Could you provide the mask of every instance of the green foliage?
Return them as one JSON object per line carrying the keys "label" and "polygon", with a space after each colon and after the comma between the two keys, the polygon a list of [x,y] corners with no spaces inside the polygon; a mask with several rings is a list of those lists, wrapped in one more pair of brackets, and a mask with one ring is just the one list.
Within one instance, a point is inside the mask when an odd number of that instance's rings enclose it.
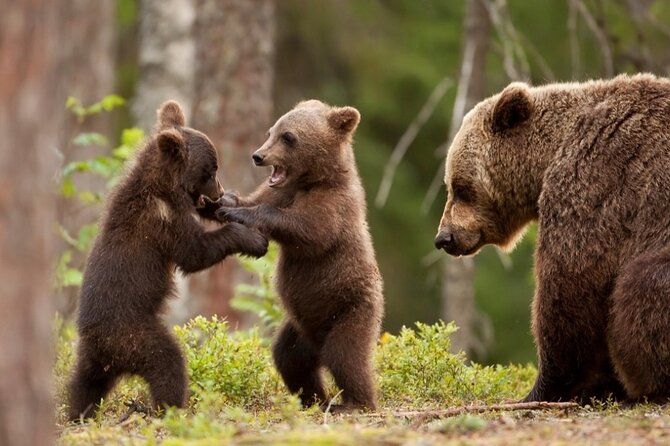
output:
{"label": "green foliage", "polygon": [[279,297],[273,285],[273,280],[278,252],[278,247],[275,243],[271,243],[267,254],[263,258],[255,259],[244,257],[239,258],[240,263],[244,269],[254,274],[257,280],[256,284],[241,283],[236,286],[235,295],[230,303],[233,308],[251,313],[258,317],[266,333],[269,333],[278,326],[283,318],[283,310],[279,301]]}
{"label": "green foliage", "polygon": [[99,101],[88,106],[84,106],[79,99],[71,96],[66,99],[66,108],[69,110],[79,118],[82,119],[89,116],[98,114],[104,111],[111,111],[121,106],[125,105],[125,100],[117,95],[112,94],[104,97]]}
{"label": "green foliage", "polygon": [[[200,434],[226,433],[225,425],[212,421],[222,416],[239,421],[261,423],[264,417],[248,416],[249,411],[256,414],[274,410],[266,422],[277,417],[299,421],[300,416],[297,398],[288,394],[272,363],[268,339],[261,336],[258,329],[246,331],[231,331],[226,321],[197,317],[185,325],[173,328],[187,359],[191,395],[188,409],[170,411],[154,428],[167,430],[173,435],[195,438]],[[404,328],[398,336],[384,334],[379,343],[375,357],[382,410],[403,407],[458,405],[475,402],[491,402],[521,397],[528,391],[536,372],[532,366],[499,366],[491,367],[468,363],[462,353],[450,354],[450,336],[455,330],[454,325],[440,322],[434,325],[417,324],[416,329]],[[60,421],[65,411],[65,385],[74,360],[75,332],[71,324],[64,324],[59,318],[56,322],[57,339],[55,373]],[[97,423],[104,424],[116,419],[127,410],[124,403],[130,400],[148,401],[148,390],[142,379],[124,379],[102,405]]]}
{"label": "green foliage", "polygon": [[532,366],[484,366],[473,363],[468,364],[463,353],[450,354],[451,346],[450,335],[457,330],[453,323],[438,322],[432,326],[417,322],[415,330],[403,327],[397,336],[386,334],[382,337],[377,354],[380,390],[382,397],[387,404],[401,405],[406,404],[443,403],[456,404],[465,402],[482,401],[488,402],[501,399],[518,397],[529,390],[536,372]]}
{"label": "green foliage", "polygon": [[194,405],[206,399],[208,394],[218,394],[220,403],[244,407],[263,407],[279,389],[279,379],[272,366],[269,351],[256,329],[246,332],[230,331],[226,322],[215,318],[208,320],[200,315],[182,327],[174,327],[178,338],[183,343],[189,368],[190,389],[192,393],[191,400]]}
{"label": "green foliage", "polygon": [[[126,163],[144,138],[144,131],[134,127],[121,131],[119,146],[110,148],[109,139],[103,134],[92,132],[82,132],[72,137],[72,144],[79,146],[109,148],[105,154],[68,162],[61,170],[59,187],[60,195],[66,199],[76,200],[86,207],[100,205],[106,194],[118,179]],[[90,222],[79,227],[74,237],[63,225],[59,225],[59,233],[68,246],[61,254],[56,267],[55,284],[57,288],[81,286],[82,277],[82,266],[74,262],[74,252],[87,253],[98,231],[98,222]],[[80,125],[85,125],[88,118],[117,109],[125,104],[124,99],[116,95],[108,95],[98,102],[85,106],[77,98],[69,97],[66,102],[66,108],[76,116]],[[77,186],[77,178],[82,175],[92,175],[106,179],[104,190],[93,190]]]}

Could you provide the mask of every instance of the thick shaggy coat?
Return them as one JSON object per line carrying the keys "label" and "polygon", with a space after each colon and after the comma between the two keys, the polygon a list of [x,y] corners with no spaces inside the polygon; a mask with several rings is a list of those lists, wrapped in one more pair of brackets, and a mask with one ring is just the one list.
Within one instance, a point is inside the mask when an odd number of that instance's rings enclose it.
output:
{"label": "thick shaggy coat", "polygon": [[277,287],[288,315],[276,338],[273,349],[274,362],[290,391],[299,394],[305,406],[327,401],[320,370],[324,365],[331,373],[341,390],[345,408],[362,407],[372,409],[377,405],[373,373],[373,348],[378,338],[383,311],[382,284],[366,219],[365,196],[355,163],[351,140],[360,119],[358,111],[351,107],[331,107],[313,99],[299,104],[275,123],[262,147],[253,154],[256,165],[272,166],[272,176],[247,199],[227,194],[223,200],[230,207],[223,207],[217,213],[222,219],[255,226],[280,244],[281,249],[276,278]]}
{"label": "thick shaggy coat", "polygon": [[583,83],[557,84],[534,88],[514,82],[501,93],[480,103],[468,114],[451,147],[446,162],[446,186],[449,194],[435,245],[456,256],[476,253],[483,244],[493,243],[510,249],[531,220],[539,221],[535,271],[537,284],[533,305],[533,331],[537,346],[540,369],[536,384],[525,400],[563,400],[626,395],[632,399],[670,397],[670,80],[644,74]]}
{"label": "thick shaggy coat", "polygon": [[76,366],[69,388],[69,418],[74,419],[91,416],[96,406],[122,374],[138,374],[146,380],[150,386],[154,407],[183,406],[187,398],[187,380],[183,356],[175,340],[159,318],[166,299],[173,293],[173,276],[176,267],[187,273],[199,271],[215,264],[231,254],[239,252],[258,257],[267,253],[267,240],[259,232],[236,223],[227,224],[215,231],[206,232],[195,217],[196,207],[202,194],[217,199],[223,192],[216,178],[217,164],[216,152],[205,134],[184,126],[184,115],[176,102],[168,102],[160,110],[156,133],[139,153],[133,166],[108,199],[106,213],[101,222],[101,230],[87,262],[79,302],[77,327],[80,339]]}

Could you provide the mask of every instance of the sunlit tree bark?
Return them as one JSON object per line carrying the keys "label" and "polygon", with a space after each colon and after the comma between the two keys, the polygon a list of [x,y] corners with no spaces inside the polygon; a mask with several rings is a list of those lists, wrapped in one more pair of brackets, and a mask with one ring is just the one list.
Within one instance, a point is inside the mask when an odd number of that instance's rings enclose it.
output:
{"label": "sunlit tree bark", "polygon": [[53,309],[51,271],[53,264],[52,250],[55,210],[53,193],[59,131],[63,124],[64,96],[60,87],[61,57],[68,43],[63,40],[63,25],[59,11],[67,7],[63,1],[18,0],[4,3],[0,17],[0,130],[3,136],[0,145],[0,290],[0,444],[16,446],[27,445],[46,445],[52,443],[53,415],[51,370]]}
{"label": "sunlit tree bark", "polygon": [[[198,14],[195,28],[196,54],[197,68],[195,78],[195,91],[193,107],[193,125],[210,136],[217,148],[224,187],[235,189],[242,193],[248,193],[256,186],[265,172],[253,167],[250,160],[251,153],[262,143],[270,123],[272,108],[272,86],[274,74],[275,5],[273,0],[196,0]],[[189,284],[189,298],[199,303],[199,313],[225,315],[230,321],[237,322],[237,315],[231,311],[228,303],[232,296],[235,283],[250,278],[245,278],[236,261],[232,258],[207,271],[192,277]]]}

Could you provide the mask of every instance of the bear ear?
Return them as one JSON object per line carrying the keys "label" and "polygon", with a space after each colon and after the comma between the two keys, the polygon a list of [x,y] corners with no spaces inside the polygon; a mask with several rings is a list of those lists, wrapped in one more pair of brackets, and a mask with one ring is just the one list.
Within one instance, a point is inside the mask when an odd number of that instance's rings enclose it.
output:
{"label": "bear ear", "polygon": [[180,132],[176,129],[168,129],[160,132],[157,136],[157,144],[162,153],[170,157],[178,159],[186,159],[186,151],[185,142]]}
{"label": "bear ear", "polygon": [[330,126],[339,133],[347,135],[352,133],[359,124],[361,116],[358,110],[349,106],[343,107],[336,107],[327,112],[327,119]]}
{"label": "bear ear", "polygon": [[518,82],[511,84],[504,89],[493,109],[491,117],[491,131],[494,133],[500,133],[513,128],[525,122],[530,118],[532,111],[532,99],[527,85],[523,83]]}
{"label": "bear ear", "polygon": [[185,116],[178,102],[171,100],[166,102],[159,108],[157,113],[158,117],[159,128],[163,129],[178,126],[185,126]]}

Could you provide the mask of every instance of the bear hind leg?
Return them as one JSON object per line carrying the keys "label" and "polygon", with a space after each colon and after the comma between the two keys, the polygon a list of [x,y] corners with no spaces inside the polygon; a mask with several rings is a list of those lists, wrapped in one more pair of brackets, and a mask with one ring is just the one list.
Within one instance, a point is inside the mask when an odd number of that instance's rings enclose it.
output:
{"label": "bear hind leg", "polygon": [[303,407],[310,407],[314,404],[325,401],[326,397],[320,373],[320,367],[318,353],[314,347],[297,329],[292,322],[288,321],[280,329],[272,349],[273,360],[285,384],[290,392],[299,394]]}
{"label": "bear hind leg", "polygon": [[331,330],[326,338],[322,351],[322,360],[333,376],[338,387],[342,390],[343,410],[354,409],[362,409],[375,410],[377,404],[373,365],[373,350],[379,334],[379,324],[374,322],[374,311],[364,311],[360,308],[342,318]]}
{"label": "bear hind leg", "polygon": [[612,297],[610,320],[608,331],[608,341],[611,358],[617,373],[631,399],[640,400],[666,401],[670,396],[670,250],[666,249],[660,252],[642,254],[624,267],[616,282]]}
{"label": "bear hind leg", "polygon": [[101,399],[107,395],[114,385],[118,378],[119,374],[108,365],[102,363],[90,357],[90,355],[80,350],[80,354],[78,358],[73,376],[68,386],[69,400],[68,420],[74,421],[84,418],[89,418],[93,416]]}
{"label": "bear hind leg", "polygon": [[177,343],[162,325],[157,324],[154,329],[145,334],[144,343],[137,352],[136,369],[132,371],[146,380],[150,388],[153,408],[160,410],[172,406],[181,408],[186,406],[188,395],[188,382],[184,357]]}

